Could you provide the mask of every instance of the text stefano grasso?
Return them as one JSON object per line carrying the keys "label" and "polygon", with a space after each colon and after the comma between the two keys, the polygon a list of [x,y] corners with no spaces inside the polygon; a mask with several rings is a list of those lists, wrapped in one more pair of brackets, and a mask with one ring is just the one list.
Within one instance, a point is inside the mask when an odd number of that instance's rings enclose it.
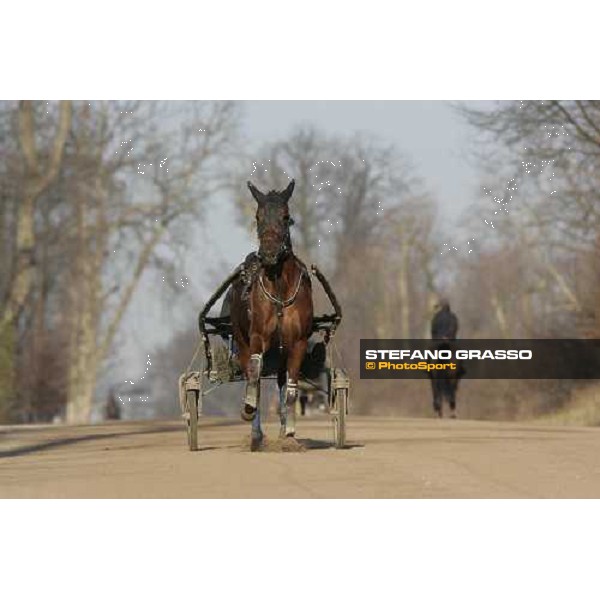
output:
{"label": "text stefano grasso", "polygon": [[470,350],[458,349],[454,351],[449,349],[421,350],[366,349],[365,352],[365,359],[370,360],[449,360],[453,359],[466,360],[484,360],[488,359],[497,360],[531,360],[533,356],[532,350],[497,349],[493,350]]}

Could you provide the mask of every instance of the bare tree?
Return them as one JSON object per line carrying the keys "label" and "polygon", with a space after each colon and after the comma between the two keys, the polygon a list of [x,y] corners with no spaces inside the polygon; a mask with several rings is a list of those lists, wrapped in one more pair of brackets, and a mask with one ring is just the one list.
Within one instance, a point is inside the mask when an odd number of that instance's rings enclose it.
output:
{"label": "bare tree", "polygon": [[39,132],[37,128],[34,107],[32,101],[20,101],[18,111],[18,122],[19,140],[24,161],[24,184],[23,195],[17,211],[15,249],[16,263],[12,282],[9,286],[2,316],[2,327],[17,318],[33,286],[35,266],[34,258],[35,240],[35,212],[37,200],[55,180],[59,172],[64,148],[71,123],[71,102],[65,101],[60,103],[58,124],[53,138],[42,148],[38,147]]}
{"label": "bare tree", "polygon": [[247,195],[243,181],[250,178],[260,187],[267,189],[283,188],[292,177],[296,180],[293,202],[295,224],[293,237],[296,250],[309,261],[315,260],[326,261],[331,269],[337,271],[340,265],[346,263],[345,254],[351,248],[355,251],[377,238],[380,226],[385,222],[384,210],[394,206],[420,189],[421,183],[414,177],[410,163],[392,147],[363,136],[351,136],[347,138],[328,136],[312,128],[300,127],[284,139],[268,144],[255,153],[243,158],[244,168],[236,179],[235,194],[240,219],[245,223],[251,222],[254,208]]}
{"label": "bare tree", "polygon": [[[52,103],[22,103],[17,106],[2,106],[1,131],[17,131],[22,151],[16,155],[10,135],[2,139],[1,153],[11,158],[6,173],[11,183],[3,184],[2,241],[10,248],[16,267],[2,263],[2,284],[7,298],[3,314],[6,321],[16,322],[17,312],[20,317],[22,378],[27,379],[51,347],[61,339],[64,362],[63,393],[68,421],[85,422],[89,417],[98,372],[110,351],[124,316],[144,272],[152,268],[169,270],[178,247],[184,247],[196,222],[202,219],[207,200],[222,183],[222,174],[229,154],[233,152],[238,120],[236,104],[224,102],[186,103],[97,102],[68,102],[55,107]],[[31,418],[36,394],[33,388],[20,401],[21,418]],[[13,223],[10,207],[14,193],[22,189],[25,202],[18,202]],[[32,254],[36,260],[29,265],[24,257]],[[16,235],[9,235],[17,222]]]}
{"label": "bare tree", "polygon": [[[579,275],[582,269],[574,269],[573,264],[586,265],[597,246],[600,233],[600,203],[598,174],[600,170],[600,101],[520,101],[499,103],[493,110],[463,109],[463,114],[492,144],[492,154],[506,157],[506,150],[519,170],[519,195],[511,208],[510,227],[518,231],[525,245],[535,249],[530,255],[530,260],[535,260],[540,282],[546,298],[552,298],[554,307],[562,310],[562,317],[554,311],[553,321],[569,328],[575,321],[585,331],[598,327],[590,321],[595,321],[598,311],[589,302],[590,295],[583,291]],[[532,298],[533,308],[543,300]]]}
{"label": "bare tree", "polygon": [[[18,357],[22,350],[19,332],[19,319],[23,317],[23,308],[31,300],[38,270],[36,259],[36,213],[45,208],[39,205],[47,191],[56,180],[60,172],[64,148],[71,124],[71,103],[67,101],[58,104],[56,119],[56,125],[48,127],[52,118],[43,114],[41,108],[30,101],[23,101],[2,111],[2,212],[3,261],[2,270],[2,298],[0,324],[0,336],[3,359],[0,386],[3,396],[0,400],[0,417],[6,420],[13,413],[17,391]],[[12,143],[14,139],[18,140],[18,145]]]}
{"label": "bare tree", "polygon": [[[73,272],[72,297],[74,324],[72,331],[69,385],[67,396],[67,417],[70,422],[88,420],[99,366],[107,358],[124,315],[139,284],[142,275],[149,266],[164,266],[164,253],[160,254],[161,245],[168,248],[186,242],[196,220],[200,219],[207,200],[220,184],[218,172],[226,152],[230,151],[236,124],[235,105],[228,103],[208,103],[180,106],[170,115],[164,105],[139,106],[126,112],[133,114],[139,110],[128,155],[134,158],[135,171],[121,166],[108,172],[112,182],[126,181],[128,189],[117,204],[111,203],[110,190],[99,181],[92,196],[95,209],[91,219],[78,215],[76,233],[79,259]],[[96,176],[101,176],[104,165],[101,161]]]}

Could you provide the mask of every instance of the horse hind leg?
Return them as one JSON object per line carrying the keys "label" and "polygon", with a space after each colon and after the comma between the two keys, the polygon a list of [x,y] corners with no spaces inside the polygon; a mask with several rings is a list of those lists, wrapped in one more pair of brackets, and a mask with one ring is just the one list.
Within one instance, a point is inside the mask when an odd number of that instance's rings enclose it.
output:
{"label": "horse hind leg", "polygon": [[242,419],[246,421],[253,421],[257,413],[260,394],[260,377],[262,369],[262,354],[252,354],[248,363],[247,372],[247,382],[246,386],[244,404],[242,408],[241,415]]}
{"label": "horse hind leg", "polygon": [[260,378],[258,384],[258,397],[257,406],[254,417],[252,421],[251,436],[251,444],[250,448],[252,452],[259,450],[262,444],[264,436],[261,425],[260,397]]}
{"label": "horse hind leg", "polygon": [[284,370],[278,373],[279,402],[280,430],[280,438],[286,437],[285,436],[286,425],[287,417],[286,390],[285,382],[286,384],[286,371]]}

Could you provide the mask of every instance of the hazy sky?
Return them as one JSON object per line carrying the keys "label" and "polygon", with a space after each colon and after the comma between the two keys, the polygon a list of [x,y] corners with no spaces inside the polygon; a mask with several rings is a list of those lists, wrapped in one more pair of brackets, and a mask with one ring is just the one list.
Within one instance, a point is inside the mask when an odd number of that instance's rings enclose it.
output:
{"label": "hazy sky", "polygon": [[[442,214],[449,216],[457,208],[462,209],[474,198],[479,182],[476,170],[468,156],[471,132],[450,102],[436,101],[244,101],[244,132],[254,147],[286,137],[298,124],[307,124],[330,134],[351,135],[356,132],[365,132],[397,147],[409,160],[438,204]],[[210,218],[213,245],[226,262],[237,263],[251,241],[241,229],[235,228],[233,215],[219,202]]]}
{"label": "hazy sky", "polygon": [[414,163],[418,172],[426,181],[428,186],[444,206],[463,200],[475,176],[464,157],[468,142],[467,127],[448,102],[435,101],[419,102],[408,101],[384,102],[341,101],[337,102],[316,101],[312,102],[265,102],[244,102],[247,115],[245,129],[251,138],[261,142],[285,136],[295,124],[304,123],[333,134],[347,135],[356,132],[367,132],[395,145]]}

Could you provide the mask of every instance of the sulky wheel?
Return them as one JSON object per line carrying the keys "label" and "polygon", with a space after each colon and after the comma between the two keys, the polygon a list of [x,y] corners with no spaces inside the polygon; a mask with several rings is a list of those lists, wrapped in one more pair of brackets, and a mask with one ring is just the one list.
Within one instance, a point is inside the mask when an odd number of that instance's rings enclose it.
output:
{"label": "sulky wheel", "polygon": [[350,382],[347,374],[344,369],[336,368],[330,370],[329,390],[330,398],[330,409],[333,417],[334,433],[334,441],[336,448],[344,448],[346,443],[346,419],[348,412],[348,405]]}
{"label": "sulky wheel", "polygon": [[198,448],[198,398],[199,392],[196,390],[187,390],[186,395],[187,428],[187,435],[190,451],[196,451]]}
{"label": "sulky wheel", "polygon": [[348,389],[336,389],[334,392],[334,405],[335,409],[334,424],[334,440],[336,448],[340,449],[344,447],[346,442],[346,419],[347,407]]}

